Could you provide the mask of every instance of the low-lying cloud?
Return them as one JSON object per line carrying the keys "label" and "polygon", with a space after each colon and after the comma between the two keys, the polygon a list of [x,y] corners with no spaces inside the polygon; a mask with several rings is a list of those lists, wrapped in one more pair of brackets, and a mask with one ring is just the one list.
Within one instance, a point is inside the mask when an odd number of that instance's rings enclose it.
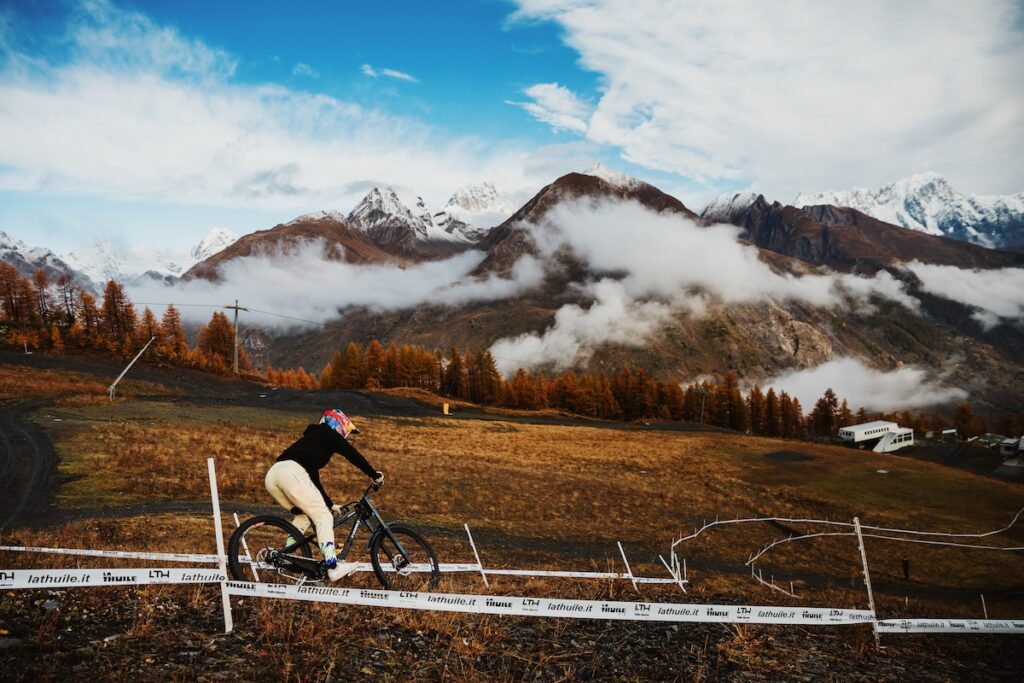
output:
{"label": "low-lying cloud", "polygon": [[1024,268],[1009,268],[986,270],[966,270],[954,266],[934,265],[915,261],[906,265],[921,281],[923,290],[975,308],[974,316],[987,330],[1004,321],[1019,321],[1024,319]]}
{"label": "low-lying cloud", "polygon": [[642,346],[661,323],[676,314],[702,315],[709,306],[770,300],[797,300],[821,307],[852,305],[868,309],[873,296],[884,296],[915,310],[918,302],[908,295],[900,282],[884,271],[869,279],[847,274],[807,274],[800,276],[778,273],[760,259],[758,248],[738,242],[738,228],[728,225],[702,227],[679,215],[654,212],[636,203],[578,201],[559,204],[536,225],[528,226],[546,260],[566,246],[595,272],[615,273],[619,276],[585,284],[580,291],[592,297],[595,303],[588,309],[569,304],[558,311],[554,324],[544,332],[499,340],[491,349],[505,374],[519,367],[547,365],[563,370],[584,361],[598,345],[609,343]]}
{"label": "low-lying cloud", "polygon": [[[131,298],[137,302],[172,303],[181,307],[186,318],[201,322],[209,318],[209,304],[228,304],[238,298],[240,305],[320,323],[339,318],[341,310],[351,306],[363,306],[376,310],[405,309],[420,305],[456,305],[472,301],[507,298],[539,284],[543,276],[542,265],[532,257],[523,258],[516,264],[511,278],[492,277],[480,279],[468,275],[482,260],[483,254],[473,250],[442,261],[431,261],[404,267],[392,264],[357,265],[325,258],[323,243],[313,240],[281,254],[265,254],[233,259],[221,265],[219,282],[195,279],[169,286],[159,283],[141,283],[128,287]],[[247,323],[278,327],[293,325],[288,319],[254,312],[245,314]]]}
{"label": "low-lying cloud", "polygon": [[905,366],[890,372],[881,371],[870,367],[853,358],[839,358],[812,368],[797,370],[762,382],[763,389],[773,388],[778,392],[784,390],[799,400],[807,413],[828,388],[833,388],[841,399],[846,398],[852,411],[862,407],[868,410],[883,411],[898,409],[914,409],[966,400],[968,393],[962,389],[942,386],[940,382],[929,379],[926,370],[912,366]]}

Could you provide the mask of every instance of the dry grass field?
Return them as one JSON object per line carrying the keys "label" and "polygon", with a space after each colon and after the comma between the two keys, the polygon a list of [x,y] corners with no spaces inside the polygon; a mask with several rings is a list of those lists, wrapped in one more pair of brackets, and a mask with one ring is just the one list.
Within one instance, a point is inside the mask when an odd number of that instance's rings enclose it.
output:
{"label": "dry grass field", "polygon": [[[409,522],[427,532],[442,562],[472,561],[461,524],[471,526],[486,567],[621,570],[616,541],[622,541],[638,574],[667,576],[656,555],[705,519],[772,515],[850,520],[856,514],[864,524],[931,530],[982,532],[1004,526],[1024,503],[1024,487],[902,457],[741,435],[618,428],[614,425],[551,426],[517,420],[356,416],[359,447],[389,478],[375,498],[385,517]],[[218,680],[334,680],[414,678],[432,680],[559,680],[594,678],[624,680],[898,680],[999,679],[1021,665],[1021,657],[1003,650],[997,636],[957,643],[946,637],[893,637],[886,650],[876,651],[865,626],[826,630],[551,621],[236,600],[237,633],[223,637],[214,588],[163,588],[9,592],[0,597],[0,628],[23,639],[28,650],[0,650],[0,664],[18,665],[16,678],[83,676],[139,680]],[[215,457],[226,521],[274,506],[263,486],[264,471],[314,416],[292,411],[159,400],[77,401],[66,396],[33,415],[61,455],[58,504],[70,521],[59,527],[7,530],[0,540],[35,545],[213,553],[205,458]],[[798,588],[796,600],[756,585],[744,564],[750,553],[790,530],[765,523],[716,530],[683,546],[691,582],[687,596],[669,586],[643,586],[640,595],[649,600],[866,607],[855,541],[849,537],[785,544],[759,562],[765,576]],[[868,539],[867,550],[882,616],[980,616],[979,592],[993,617],[1024,616],[1020,554],[910,546]],[[634,593],[629,582],[578,582],[493,577],[491,592],[523,595],[629,599]],[[334,498],[357,497],[366,482],[339,457],[322,475]],[[0,554],[2,566],[109,566],[111,560]],[[439,591],[484,592],[478,575],[445,576]],[[1024,545],[1024,529],[988,539],[995,544]],[[167,514],[160,507],[191,504],[200,512]],[[912,580],[903,580],[900,560],[911,559]],[[350,584],[373,586],[373,575],[357,575]],[[150,512],[118,518],[127,505]],[[59,601],[60,610],[42,610],[47,598]]]}
{"label": "dry grass field", "polygon": [[[23,399],[31,397],[57,397],[73,403],[95,403],[94,398],[107,396],[110,381],[85,372],[59,371],[4,364],[0,362],[0,399]],[[129,379],[119,384],[117,388],[117,394],[122,397],[145,395],[168,395],[174,392],[156,384]]]}
{"label": "dry grass field", "polygon": [[[615,541],[622,541],[639,562],[660,573],[657,553],[666,553],[671,540],[707,520],[759,516],[805,517],[849,521],[858,514],[863,524],[926,530],[977,532],[1003,527],[1024,503],[1022,487],[910,459],[811,444],[724,434],[618,430],[604,427],[569,427],[477,420],[358,417],[358,446],[389,478],[378,499],[385,513],[431,528],[452,531],[467,523],[482,538],[513,538],[523,551],[564,549],[567,561],[592,562],[615,557]],[[68,481],[60,497],[69,506],[207,499],[206,457],[216,458],[222,497],[239,512],[273,504],[263,486],[263,475],[274,459],[304,428],[308,416],[249,408],[198,407],[173,403],[125,403],[63,408],[51,427]],[[868,539],[878,578],[902,576],[901,558],[910,556],[915,573],[930,586],[983,588],[1019,577],[1019,554],[975,551],[969,559],[961,550],[899,545]],[[683,547],[693,566],[742,565],[753,551],[788,532],[766,524],[717,529]],[[816,572],[831,565],[831,576],[846,578],[859,562],[853,538],[791,543],[767,555],[763,567]],[[361,474],[338,457],[321,477],[335,498],[355,497],[365,483]],[[1006,539],[1024,542],[1024,530],[1014,530]]]}

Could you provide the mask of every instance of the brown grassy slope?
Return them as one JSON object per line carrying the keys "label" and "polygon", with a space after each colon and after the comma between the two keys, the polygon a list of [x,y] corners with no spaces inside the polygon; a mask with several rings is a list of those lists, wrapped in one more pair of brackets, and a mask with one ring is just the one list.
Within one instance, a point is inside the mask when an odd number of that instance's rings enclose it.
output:
{"label": "brown grassy slope", "polygon": [[[885,650],[874,649],[868,626],[825,628],[655,624],[522,618],[343,607],[269,600],[233,600],[235,633],[224,636],[217,586],[163,586],[138,589],[120,587],[59,591],[9,591],[0,597],[0,635],[7,643],[0,650],[0,663],[8,679],[29,681],[88,677],[93,680],[178,681],[207,680],[309,681],[406,679],[467,681],[558,680],[789,680],[882,681],[1015,680],[1021,660],[1018,649],[1007,646],[1006,636],[903,636],[884,638]],[[210,519],[156,517],[143,520],[93,520],[69,525],[58,531],[19,533],[22,542],[65,546],[146,548],[171,551],[211,551]],[[558,585],[537,579],[518,586],[493,576],[491,592],[604,599],[636,599],[629,582]],[[688,597],[671,588],[643,587],[643,599],[718,603],[737,601],[733,586],[716,579],[692,585]],[[3,557],[6,567],[70,566],[74,559],[11,554]],[[754,604],[807,605],[810,594],[796,601],[753,587],[747,596]],[[478,575],[445,578],[446,591],[482,592]],[[830,589],[813,596],[826,605],[844,604],[847,595]],[[80,558],[80,566],[109,567],[112,561]],[[366,574],[347,579],[349,586],[373,586]],[[41,609],[48,599],[60,605],[56,610]]]}
{"label": "brown grassy slope", "polygon": [[[742,436],[548,426],[467,420],[367,418],[357,417],[364,432],[357,443],[374,465],[388,472],[388,485],[379,497],[386,513],[440,529],[460,529],[464,522],[491,538],[507,538],[525,549],[553,550],[572,546],[590,558],[606,555],[620,539],[651,566],[673,537],[706,519],[769,514],[850,520],[857,513],[866,524],[927,529],[986,530],[1004,525],[1024,501],[1021,487],[913,460],[824,446]],[[68,505],[207,498],[205,457],[217,457],[221,493],[232,509],[241,512],[272,504],[263,487],[263,475],[276,456],[301,433],[305,419],[241,408],[193,410],[181,405],[137,404],[67,410],[54,433],[66,473],[77,477],[62,490]],[[960,567],[961,558],[929,548],[912,548],[915,558],[932,566],[957,566],[956,573],[936,573],[928,579],[935,586],[978,585],[1016,578],[1019,558],[994,553]],[[688,547],[687,553],[707,565],[741,566],[751,551],[780,534],[775,528],[759,525],[714,534]],[[849,539],[803,545],[773,554],[772,565],[808,572],[832,556],[840,578],[857,565]],[[366,479],[341,460],[324,471],[322,479],[336,499],[356,495]],[[807,458],[796,462],[769,454],[796,450]],[[890,562],[885,573],[899,570]]]}
{"label": "brown grassy slope", "polygon": [[[112,680],[194,680],[198,666],[210,678],[257,680],[438,679],[463,681],[588,679],[617,680],[1010,680],[1020,665],[1019,649],[1007,647],[1005,637],[890,637],[875,651],[867,627],[825,629],[639,624],[487,617],[245,600],[235,602],[236,634],[223,638],[215,587],[162,587],[7,592],[0,599],[0,635],[20,642],[0,650],[0,664],[16,681],[83,675]],[[470,523],[487,566],[619,569],[615,540],[623,541],[638,574],[660,572],[652,554],[665,551],[670,536],[715,516],[777,513],[846,519],[857,513],[866,523],[979,532],[1003,525],[1023,497],[1019,487],[901,458],[772,439],[455,420],[355,418],[364,432],[357,445],[388,474],[388,485],[375,497],[386,517],[403,519],[427,530],[443,561],[470,561],[471,552],[459,533],[462,521]],[[260,481],[270,461],[305,425],[303,417],[264,410],[135,402],[61,409],[50,430],[67,468],[83,478],[66,486],[66,503],[91,504],[102,500],[206,499],[205,456],[216,456],[226,516],[271,504]],[[644,600],[865,607],[864,591],[857,580],[856,546],[850,538],[780,548],[760,565],[781,582],[796,577],[798,600],[759,587],[745,575],[728,570],[761,543],[787,532],[761,524],[741,531],[720,531],[684,548],[692,582],[685,597],[672,587],[642,587]],[[1019,558],[868,542],[880,613],[886,616],[979,616],[977,593],[984,591],[992,617],[1020,617],[1022,604],[1005,590],[1019,586]],[[122,520],[93,518],[39,531],[7,530],[2,540],[38,545],[194,552],[213,552],[210,516],[149,515]],[[490,593],[633,600],[629,583],[578,583],[492,578]],[[111,560],[5,554],[4,567],[111,566]],[[323,479],[331,492],[359,492],[364,479],[343,463],[332,463]],[[485,592],[477,575],[445,576],[442,591]],[[904,552],[912,561],[914,580],[906,584],[897,576]],[[345,585],[372,587],[369,575],[359,575]],[[992,542],[1024,544],[1020,531]],[[58,600],[59,610],[42,610],[44,600]]]}
{"label": "brown grassy slope", "polygon": [[191,267],[182,277],[187,280],[196,277],[214,280],[218,279],[217,271],[221,265],[233,259],[257,255],[287,252],[307,243],[317,241],[323,243],[324,257],[335,260],[344,260],[350,263],[362,263],[403,262],[399,258],[386,252],[368,240],[365,235],[345,222],[324,216],[306,219],[247,234],[228,247]]}
{"label": "brown grassy slope", "polygon": [[[0,363],[0,399],[18,399],[48,397],[58,397],[65,401],[73,397],[106,396],[111,380],[86,373],[61,371],[24,367]],[[142,395],[167,395],[175,392],[162,386],[147,382],[135,380],[125,380],[117,385],[117,393],[123,396]]]}

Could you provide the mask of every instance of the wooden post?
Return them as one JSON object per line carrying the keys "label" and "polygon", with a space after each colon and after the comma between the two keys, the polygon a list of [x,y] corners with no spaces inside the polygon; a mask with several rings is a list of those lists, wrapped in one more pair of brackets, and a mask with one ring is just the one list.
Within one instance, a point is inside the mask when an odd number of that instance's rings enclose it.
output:
{"label": "wooden post", "polygon": [[233,371],[236,375],[239,373],[238,362],[238,313],[240,310],[247,311],[250,309],[238,306],[238,301],[236,298],[234,306],[226,306],[227,310],[234,310],[234,328],[233,361]]}
{"label": "wooden post", "polygon": [[858,541],[859,549],[862,562],[864,580],[867,591],[869,603],[869,608],[874,618],[872,625],[876,646],[880,648],[880,635],[877,622],[877,614],[873,597],[873,593],[864,543],[858,516],[854,517],[853,522],[855,531]]}

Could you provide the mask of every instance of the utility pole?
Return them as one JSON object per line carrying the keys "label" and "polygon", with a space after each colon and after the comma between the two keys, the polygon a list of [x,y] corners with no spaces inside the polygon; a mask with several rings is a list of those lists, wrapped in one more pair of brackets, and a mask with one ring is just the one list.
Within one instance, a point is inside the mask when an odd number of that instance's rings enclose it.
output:
{"label": "utility pole", "polygon": [[233,356],[233,370],[235,374],[239,374],[238,361],[238,311],[248,311],[249,309],[238,306],[238,301],[236,298],[234,306],[225,306],[226,309],[234,311],[234,333]]}

